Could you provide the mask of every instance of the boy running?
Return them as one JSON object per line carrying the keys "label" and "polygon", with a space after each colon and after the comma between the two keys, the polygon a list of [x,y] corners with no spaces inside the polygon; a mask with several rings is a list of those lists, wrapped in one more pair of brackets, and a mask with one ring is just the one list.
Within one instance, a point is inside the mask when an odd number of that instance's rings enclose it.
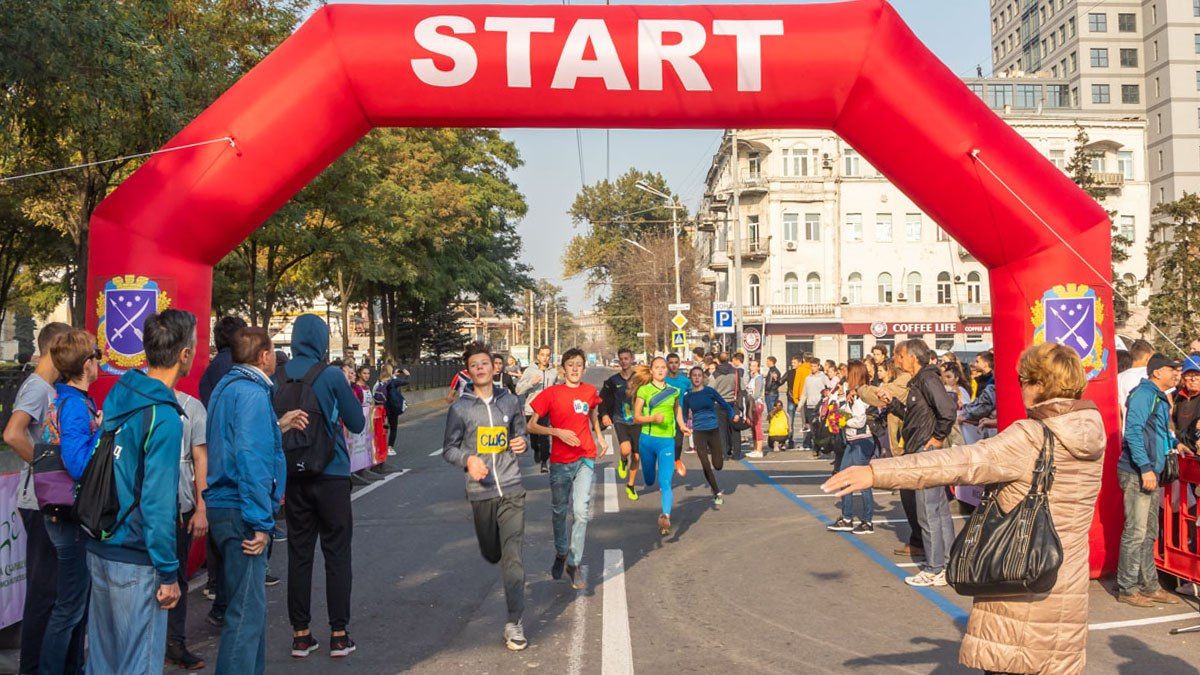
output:
{"label": "boy running", "polygon": [[[599,395],[595,387],[581,381],[585,370],[585,356],[582,350],[573,348],[565,352],[561,361],[565,376],[565,383],[554,385],[544,391],[531,402],[533,414],[528,425],[528,432],[552,437],[550,455],[550,483],[552,498],[552,519],[556,556],[551,572],[553,579],[561,579],[564,567],[574,589],[584,589],[585,581],[578,571],[584,547],[596,460],[607,452],[598,416]],[[574,521],[568,547],[567,510],[572,501]],[[548,420],[550,427],[540,425],[541,420]]]}
{"label": "boy running", "polygon": [[639,464],[638,444],[640,433],[640,425],[633,424],[632,407],[628,397],[628,381],[634,374],[634,359],[632,351],[627,348],[621,348],[618,353],[620,371],[609,378],[602,384],[600,414],[604,427],[613,427],[620,451],[617,472],[620,478],[627,479],[626,492],[628,498],[632,501],[638,500],[638,494],[634,486]]}
{"label": "boy running", "polygon": [[525,518],[525,494],[517,458],[527,447],[526,424],[519,398],[505,389],[493,386],[494,366],[489,347],[477,342],[467,347],[464,357],[471,383],[449,409],[443,445],[443,459],[465,470],[467,496],[472,508],[476,533],[482,556],[491,564],[500,563],[507,604],[508,617],[503,636],[507,648],[513,651],[524,650],[527,645],[521,621],[524,608],[524,571],[521,557]]}

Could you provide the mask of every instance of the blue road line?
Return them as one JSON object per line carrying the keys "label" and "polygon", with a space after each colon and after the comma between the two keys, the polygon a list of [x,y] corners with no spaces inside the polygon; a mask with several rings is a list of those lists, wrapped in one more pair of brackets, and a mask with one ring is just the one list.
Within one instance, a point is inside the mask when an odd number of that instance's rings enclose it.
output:
{"label": "blue road line", "polygon": [[[806,511],[824,525],[829,525],[834,521],[802,498],[783,486],[773,478],[748,460],[742,459],[742,464],[779,491],[783,495]],[[940,593],[929,587],[910,587],[915,591],[952,619],[961,628],[965,628],[969,612],[952,602]],[[840,536],[888,572],[902,581],[908,574],[879,552],[867,544],[862,537],[845,532],[835,532]]]}

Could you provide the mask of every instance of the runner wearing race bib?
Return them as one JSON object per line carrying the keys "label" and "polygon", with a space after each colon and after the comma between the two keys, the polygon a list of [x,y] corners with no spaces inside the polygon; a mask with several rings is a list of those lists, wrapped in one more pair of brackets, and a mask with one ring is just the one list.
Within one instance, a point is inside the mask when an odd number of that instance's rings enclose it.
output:
{"label": "runner wearing race bib", "polygon": [[660,473],[662,477],[660,484],[662,511],[658,519],[660,534],[666,536],[670,531],[670,516],[672,505],[672,481],[675,470],[675,437],[677,428],[682,429],[684,436],[690,436],[692,432],[683,419],[679,403],[681,392],[664,381],[668,370],[666,360],[657,356],[648,367],[639,367],[629,384],[630,397],[633,401],[633,421],[642,425],[638,446],[641,463],[644,467],[644,484],[648,486],[655,484]]}

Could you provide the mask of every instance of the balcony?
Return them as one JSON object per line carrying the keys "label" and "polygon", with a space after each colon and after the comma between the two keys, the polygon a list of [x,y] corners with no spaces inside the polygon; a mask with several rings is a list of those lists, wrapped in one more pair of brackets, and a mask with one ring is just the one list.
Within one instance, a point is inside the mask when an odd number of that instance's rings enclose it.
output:
{"label": "balcony", "polygon": [[833,318],[837,316],[838,306],[831,303],[823,304],[778,304],[761,306],[747,306],[743,308],[743,316],[748,319],[753,318],[758,319],[762,317],[765,309],[770,309],[770,320],[783,320],[805,318]]}
{"label": "balcony", "polygon": [[976,258],[965,248],[960,243],[957,247],[958,257],[963,261],[976,261]]}
{"label": "balcony", "polygon": [[724,250],[714,250],[710,260],[708,261],[707,268],[716,271],[721,271],[728,270],[730,265],[730,261]]}
{"label": "balcony", "polygon": [[701,284],[712,286],[716,285],[719,279],[717,273],[710,269],[705,269],[701,271],[699,280]]}
{"label": "balcony", "polygon": [[1101,189],[1115,191],[1119,191],[1123,188],[1125,180],[1123,173],[1117,172],[1093,172],[1092,176],[1096,186]]}
{"label": "balcony", "polygon": [[[741,243],[741,256],[743,261],[760,261],[765,259],[769,254],[769,247],[770,237],[760,238],[761,239],[743,240]],[[731,260],[735,255],[735,247],[733,242],[728,242],[727,255]]]}
{"label": "balcony", "polygon": [[958,308],[959,314],[961,318],[980,318],[991,317],[991,310],[990,303],[959,303]]}
{"label": "balcony", "polygon": [[743,194],[750,193],[766,193],[769,187],[767,178],[760,172],[751,172],[747,171],[741,173],[739,185],[740,190]]}

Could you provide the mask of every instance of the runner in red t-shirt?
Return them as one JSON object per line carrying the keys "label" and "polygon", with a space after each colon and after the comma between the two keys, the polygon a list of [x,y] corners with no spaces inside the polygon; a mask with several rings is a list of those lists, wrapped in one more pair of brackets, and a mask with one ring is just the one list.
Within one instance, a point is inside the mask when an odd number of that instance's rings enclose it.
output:
{"label": "runner in red t-shirt", "polygon": [[[585,356],[582,350],[573,347],[565,352],[561,360],[566,382],[544,389],[530,404],[533,414],[528,425],[529,433],[547,435],[552,438],[550,457],[550,483],[552,494],[552,518],[556,556],[551,572],[554,579],[560,579],[565,568],[574,589],[585,588],[585,580],[577,573],[584,546],[596,461],[608,451],[598,418],[599,395],[595,387],[581,381],[585,368]],[[566,517],[571,504],[574,523],[568,540]],[[541,426],[544,419],[552,426]]]}

